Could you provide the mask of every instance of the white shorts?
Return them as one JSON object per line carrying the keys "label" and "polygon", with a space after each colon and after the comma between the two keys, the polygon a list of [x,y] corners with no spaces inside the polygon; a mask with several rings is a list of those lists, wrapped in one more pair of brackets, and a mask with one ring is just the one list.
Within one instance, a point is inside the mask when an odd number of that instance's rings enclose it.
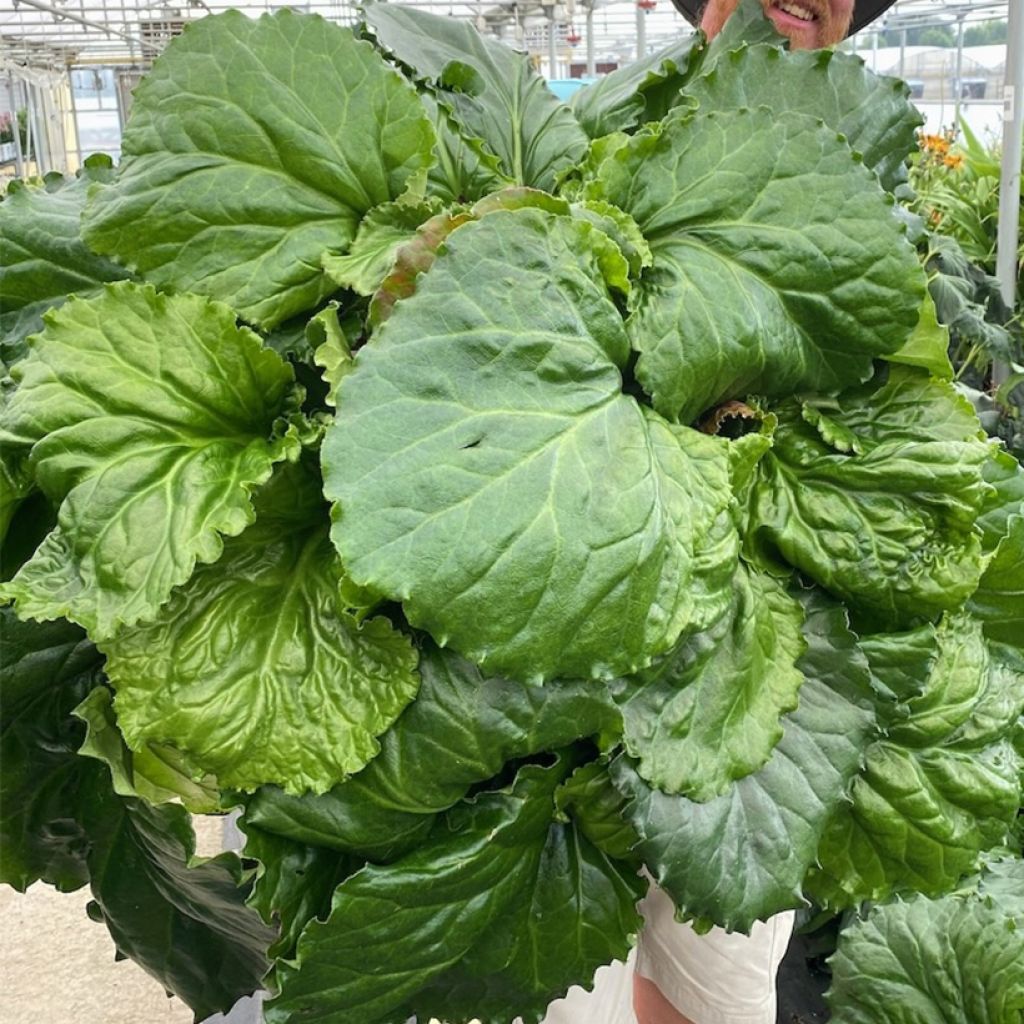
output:
{"label": "white shorts", "polygon": [[640,905],[645,921],[637,946],[625,963],[617,962],[598,970],[592,993],[576,986],[550,1006],[542,1024],[638,1024],[632,1005],[633,970],[653,982],[675,1008],[696,1024],[776,1024],[776,975],[792,934],[794,914],[791,910],[754,925],[750,937],[716,928],[700,936],[688,925],[678,923],[674,917],[674,907],[668,896],[654,884]]}

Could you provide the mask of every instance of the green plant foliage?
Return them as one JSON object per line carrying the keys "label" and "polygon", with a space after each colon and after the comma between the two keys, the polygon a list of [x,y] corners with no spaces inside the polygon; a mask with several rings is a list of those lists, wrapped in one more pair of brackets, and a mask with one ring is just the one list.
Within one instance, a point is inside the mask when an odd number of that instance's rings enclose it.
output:
{"label": "green plant foliage", "polygon": [[109,260],[90,251],[81,240],[80,220],[91,183],[109,181],[114,173],[104,158],[91,157],[77,178],[65,180],[58,175],[47,176],[42,185],[15,183],[0,206],[0,243],[4,256],[0,271],[0,360],[9,367],[24,355],[27,337],[43,328],[42,313],[61,304],[69,293],[88,295],[98,292],[102,284],[128,277],[128,271]]}
{"label": "green plant foliage", "polygon": [[354,239],[361,218],[374,207],[400,197],[427,165],[434,134],[413,90],[369,45],[319,17],[304,17],[286,9],[253,21],[236,11],[194,24],[137,90],[122,147],[125,158],[115,186],[95,193],[87,211],[85,237],[90,247],[132,266],[154,284],[202,293],[227,302],[250,321],[269,327],[316,304],[333,289],[319,264],[323,251],[344,247]]}
{"label": "green plant foliage", "polygon": [[[1015,383],[990,397],[964,364],[1016,352],[984,273],[897,203],[917,119],[904,86],[839,53],[789,53],[755,0],[744,0],[719,36],[681,41],[559,103],[526,57],[458,22],[400,4],[372,4],[354,31],[290,9],[252,19],[234,11],[198,20],[168,46],[137,90],[120,165],[13,189],[0,203],[4,379],[0,383],[0,865],[3,882],[90,889],[116,945],[204,1017],[263,987],[269,1024],[394,1024],[408,1019],[538,1024],[551,1002],[629,952],[641,923],[635,906],[653,877],[685,918],[738,931],[790,907],[849,912],[835,965],[834,1019],[849,1024],[1010,1024],[1020,988],[1012,869],[1022,782],[1024,474],[985,432]],[[197,859],[188,815],[238,809],[245,855]]]}
{"label": "green plant foliage", "polygon": [[844,932],[836,955],[831,960],[834,981],[829,996],[836,1024],[977,1024],[1015,1024],[1024,1008],[1024,907],[1024,862],[1017,859],[993,862],[980,877],[953,894],[935,900],[919,896],[874,907]]}

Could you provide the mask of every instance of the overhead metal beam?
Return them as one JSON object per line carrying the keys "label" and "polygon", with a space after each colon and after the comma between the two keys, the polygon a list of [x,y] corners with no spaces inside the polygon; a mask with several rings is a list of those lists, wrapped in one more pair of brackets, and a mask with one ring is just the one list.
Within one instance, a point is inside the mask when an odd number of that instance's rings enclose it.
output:
{"label": "overhead metal beam", "polygon": [[17,3],[26,5],[53,15],[61,20],[66,19],[76,22],[109,35],[115,35],[131,43],[156,53],[160,53],[160,48],[149,43],[138,37],[112,27],[84,17],[69,10],[63,10],[41,0],[17,0]]}

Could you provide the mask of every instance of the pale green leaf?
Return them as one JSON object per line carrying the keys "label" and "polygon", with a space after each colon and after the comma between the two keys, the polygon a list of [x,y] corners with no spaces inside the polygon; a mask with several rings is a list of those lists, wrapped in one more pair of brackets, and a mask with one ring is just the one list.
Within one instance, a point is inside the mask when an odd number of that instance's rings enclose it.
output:
{"label": "pale green leaf", "polygon": [[328,385],[328,391],[325,400],[329,405],[337,405],[337,392],[341,382],[353,368],[353,361],[350,342],[341,324],[337,308],[330,304],[326,309],[316,315],[307,325],[306,335],[314,346],[314,356],[316,363],[323,369],[323,376]]}
{"label": "pale green leaf", "polygon": [[112,693],[106,686],[97,686],[74,711],[75,716],[87,724],[86,736],[79,749],[80,754],[103,762],[108,767],[115,792],[124,797],[139,797],[153,805],[179,801],[192,814],[210,814],[222,809],[216,778],[208,775],[197,780],[192,778],[190,766],[180,751],[172,746],[150,743],[135,751],[129,750],[118,727],[112,704]]}
{"label": "pale green leaf", "polygon": [[97,190],[87,209],[85,239],[98,252],[113,254],[159,286],[199,292],[227,302],[253,322],[269,328],[299,312],[313,308],[335,288],[319,263],[324,250],[342,251],[355,238],[360,219],[373,208],[398,198],[427,169],[435,136],[416,93],[366,42],[356,40],[350,31],[320,17],[284,10],[252,20],[236,10],[197,21],[161,55],[135,93],[131,116],[122,141],[123,160],[115,184]]}
{"label": "pale green leaf", "polygon": [[990,557],[977,589],[968,602],[968,607],[973,614],[983,621],[986,634],[994,640],[1024,648],[1024,515],[1012,515],[1007,522],[1007,531]]}
{"label": "pale green leaf", "polygon": [[[433,265],[360,353],[341,389],[338,416],[324,441],[325,492],[336,505],[333,538],[354,580],[402,601],[410,621],[491,670],[529,678],[606,676],[638,669],[671,646],[684,629],[704,626],[706,609],[695,567],[730,500],[726,443],[668,423],[621,391],[621,369],[630,357],[623,321],[606,285],[602,264],[611,259],[624,279],[627,265],[607,236],[584,223],[534,209],[495,212],[453,231]],[[736,557],[727,535],[713,538],[723,557]]]}
{"label": "pale green leaf", "polygon": [[926,293],[922,304],[918,323],[908,339],[900,349],[886,356],[887,360],[892,363],[921,367],[937,378],[948,380],[953,377],[953,369],[948,356],[949,330],[938,322],[935,305],[930,293]]}
{"label": "pale green leaf", "polygon": [[212,562],[221,555],[222,535],[238,535],[253,518],[249,494],[299,442],[287,433],[278,437],[277,420],[289,409],[293,372],[249,330],[237,327],[231,309],[195,295],[167,296],[127,282],[108,286],[96,299],[72,300],[47,317],[47,328],[34,344],[32,354],[12,371],[19,387],[0,418],[2,439],[32,446],[31,463],[39,486],[60,508],[57,527],[11,581],[0,588],[0,597],[16,600],[20,616],[47,620],[63,615],[83,625],[95,640],[111,636],[120,625],[151,619],[174,587],[189,578],[197,562]]}
{"label": "pale green leaf", "polygon": [[338,287],[351,289],[361,295],[369,296],[376,292],[393,265],[397,248],[414,238],[418,227],[440,211],[440,203],[423,200],[407,199],[383,204],[373,209],[362,220],[351,246],[342,255],[327,251],[322,258],[323,269]]}
{"label": "pale green leaf", "polygon": [[115,706],[118,722],[131,748],[140,749],[150,742],[172,743],[197,767],[216,775],[221,785],[250,792],[265,783],[276,783],[293,793],[324,791],[366,765],[380,749],[376,737],[387,729],[417,692],[416,655],[409,640],[382,617],[359,623],[345,610],[339,591],[343,573],[329,539],[327,511],[313,482],[303,481],[303,470],[286,467],[256,499],[257,521],[239,537],[229,540],[218,563],[202,567],[174,594],[159,621],[122,631],[104,644],[108,673],[117,692]]}

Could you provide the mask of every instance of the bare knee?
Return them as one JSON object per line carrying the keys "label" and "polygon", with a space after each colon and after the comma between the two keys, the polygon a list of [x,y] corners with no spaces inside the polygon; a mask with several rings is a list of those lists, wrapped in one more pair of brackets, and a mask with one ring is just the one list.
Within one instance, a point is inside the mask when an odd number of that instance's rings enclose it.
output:
{"label": "bare knee", "polygon": [[634,1010],[639,1024],[695,1024],[675,1009],[652,981],[634,972],[633,999]]}

